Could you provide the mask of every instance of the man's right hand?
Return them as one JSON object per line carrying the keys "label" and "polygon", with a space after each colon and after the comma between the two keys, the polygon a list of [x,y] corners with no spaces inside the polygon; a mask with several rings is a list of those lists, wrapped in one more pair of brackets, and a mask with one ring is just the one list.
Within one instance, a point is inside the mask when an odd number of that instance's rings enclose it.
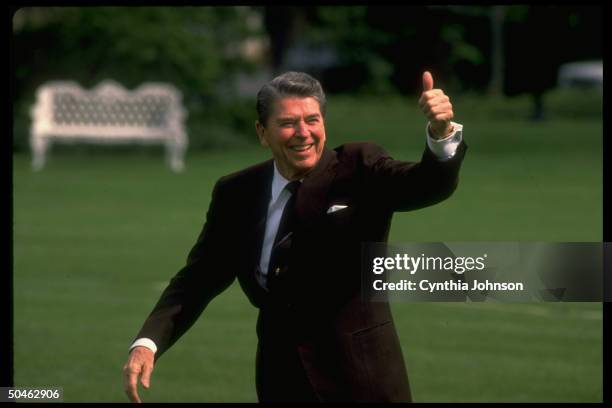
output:
{"label": "man's right hand", "polygon": [[124,390],[130,401],[140,403],[141,401],[138,394],[138,377],[140,377],[140,381],[144,388],[148,389],[150,385],[150,379],[154,365],[154,354],[152,350],[146,347],[138,346],[133,348],[129,355],[128,362],[123,366],[124,380]]}

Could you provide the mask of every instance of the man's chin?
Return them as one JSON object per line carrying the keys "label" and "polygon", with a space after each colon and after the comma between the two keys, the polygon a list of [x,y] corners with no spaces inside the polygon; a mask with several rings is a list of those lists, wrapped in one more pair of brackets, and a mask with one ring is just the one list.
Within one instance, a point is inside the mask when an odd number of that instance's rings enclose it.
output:
{"label": "man's chin", "polygon": [[307,163],[301,162],[294,165],[293,169],[294,175],[295,173],[297,178],[302,178],[306,175],[312,170],[313,170],[315,166],[310,163]]}

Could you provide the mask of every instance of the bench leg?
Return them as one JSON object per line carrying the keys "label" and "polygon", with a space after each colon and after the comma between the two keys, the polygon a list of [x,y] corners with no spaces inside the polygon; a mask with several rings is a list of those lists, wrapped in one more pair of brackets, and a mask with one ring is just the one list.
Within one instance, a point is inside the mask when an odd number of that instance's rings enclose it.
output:
{"label": "bench leg", "polygon": [[44,166],[46,158],[46,154],[48,149],[49,143],[48,139],[45,137],[32,137],[30,141],[32,154],[32,169],[36,171],[41,170]]}
{"label": "bench leg", "polygon": [[184,156],[186,148],[184,145],[174,142],[176,143],[166,143],[166,152],[167,160],[169,164],[171,169],[175,172],[182,172],[184,169]]}

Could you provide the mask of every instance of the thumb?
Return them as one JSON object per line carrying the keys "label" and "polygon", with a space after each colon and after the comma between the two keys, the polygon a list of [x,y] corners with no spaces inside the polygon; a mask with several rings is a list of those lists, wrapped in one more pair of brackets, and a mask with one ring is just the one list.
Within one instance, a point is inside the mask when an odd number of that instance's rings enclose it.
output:
{"label": "thumb", "polygon": [[425,71],[423,74],[422,78],[423,86],[423,90],[424,92],[433,89],[433,84],[434,84],[432,75],[429,71]]}

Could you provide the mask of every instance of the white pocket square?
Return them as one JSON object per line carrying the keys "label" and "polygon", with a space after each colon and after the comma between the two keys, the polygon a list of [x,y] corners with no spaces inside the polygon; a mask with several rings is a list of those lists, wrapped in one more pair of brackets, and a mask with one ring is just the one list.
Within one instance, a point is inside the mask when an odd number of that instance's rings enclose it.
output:
{"label": "white pocket square", "polygon": [[328,208],[327,212],[328,214],[331,213],[344,209],[348,207],[347,205],[332,205],[332,206]]}

